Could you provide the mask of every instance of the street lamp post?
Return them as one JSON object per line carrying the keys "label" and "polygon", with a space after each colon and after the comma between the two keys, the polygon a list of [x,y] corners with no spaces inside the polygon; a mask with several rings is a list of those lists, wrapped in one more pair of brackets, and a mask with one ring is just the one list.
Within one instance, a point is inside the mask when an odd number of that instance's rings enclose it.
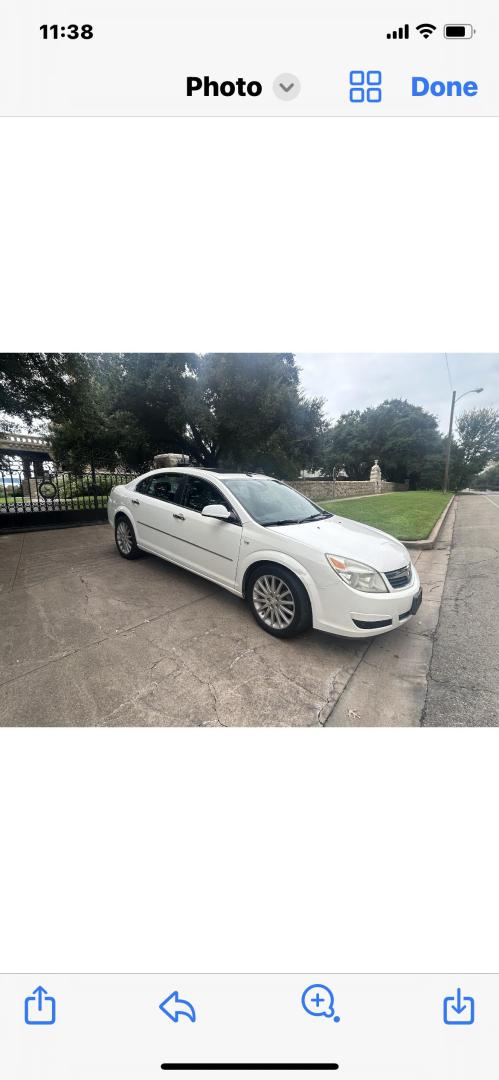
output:
{"label": "street lamp post", "polygon": [[476,388],[461,394],[458,398],[454,389],[452,396],[447,447],[446,456],[443,487],[443,493],[448,492],[450,466],[451,446],[453,426],[455,407],[456,403],[465,396],[475,393],[478,394],[482,392],[484,388]]}

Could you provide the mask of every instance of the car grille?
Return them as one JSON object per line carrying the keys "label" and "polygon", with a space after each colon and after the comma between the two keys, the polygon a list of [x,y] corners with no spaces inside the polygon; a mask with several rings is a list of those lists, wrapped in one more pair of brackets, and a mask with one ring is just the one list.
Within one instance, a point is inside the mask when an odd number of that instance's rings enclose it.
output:
{"label": "car grille", "polygon": [[412,568],[411,563],[394,571],[384,573],[391,586],[395,589],[402,588],[406,586],[410,583],[412,575]]}

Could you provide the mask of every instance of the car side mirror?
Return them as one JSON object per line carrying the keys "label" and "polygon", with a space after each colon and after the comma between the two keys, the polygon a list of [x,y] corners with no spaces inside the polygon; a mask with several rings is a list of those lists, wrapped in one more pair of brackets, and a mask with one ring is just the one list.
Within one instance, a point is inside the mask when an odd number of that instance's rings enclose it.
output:
{"label": "car side mirror", "polygon": [[202,511],[202,516],[213,518],[223,521],[231,520],[232,516],[231,512],[222,504],[212,504],[204,507]]}

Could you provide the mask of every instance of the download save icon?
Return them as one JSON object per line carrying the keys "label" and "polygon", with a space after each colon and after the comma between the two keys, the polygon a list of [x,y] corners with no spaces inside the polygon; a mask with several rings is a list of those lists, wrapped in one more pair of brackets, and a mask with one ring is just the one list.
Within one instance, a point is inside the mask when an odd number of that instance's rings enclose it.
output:
{"label": "download save icon", "polygon": [[475,1015],[475,1003],[473,998],[468,996],[463,996],[460,988],[458,988],[455,996],[449,996],[444,999],[444,1023],[448,1025],[470,1025],[474,1023]]}

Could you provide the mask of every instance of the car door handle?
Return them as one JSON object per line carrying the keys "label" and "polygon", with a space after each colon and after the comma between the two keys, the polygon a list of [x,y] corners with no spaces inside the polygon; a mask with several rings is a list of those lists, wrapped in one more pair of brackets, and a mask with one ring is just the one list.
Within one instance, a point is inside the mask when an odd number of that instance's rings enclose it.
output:
{"label": "car door handle", "polygon": [[178,520],[184,521],[185,520],[185,516],[184,515],[180,513],[173,513],[173,517]]}
{"label": "car door handle", "polygon": [[135,499],[132,499],[131,502],[136,505],[140,505],[140,501]]}

